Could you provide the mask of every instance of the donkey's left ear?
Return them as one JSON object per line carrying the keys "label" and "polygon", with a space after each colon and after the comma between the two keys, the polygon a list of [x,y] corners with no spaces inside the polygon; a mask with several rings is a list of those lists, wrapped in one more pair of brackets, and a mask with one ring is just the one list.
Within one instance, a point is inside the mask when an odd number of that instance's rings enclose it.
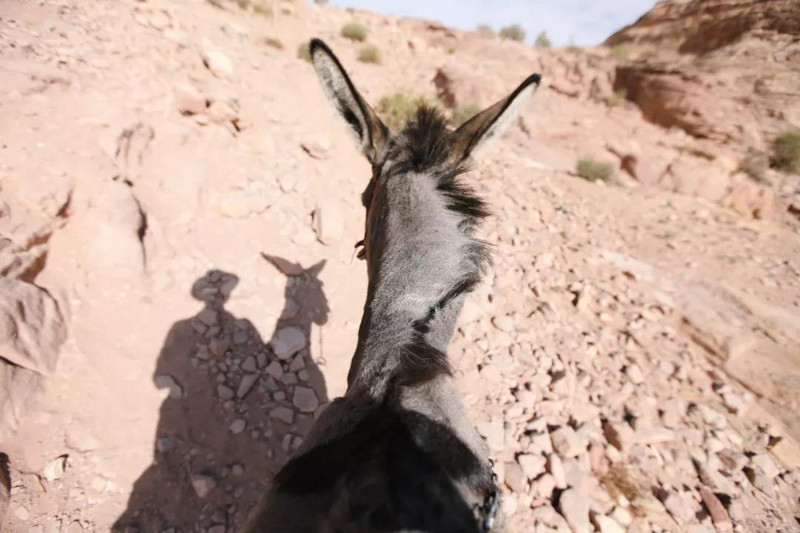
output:
{"label": "donkey's left ear", "polygon": [[318,39],[312,39],[310,43],[310,55],[318,77],[326,95],[340,115],[344,118],[366,157],[372,162],[380,152],[389,136],[388,130],[371,107],[364,100],[356,89],[348,75],[337,58],[326,44]]}
{"label": "donkey's left ear", "polygon": [[484,145],[489,141],[500,136],[506,128],[518,115],[524,105],[538,87],[541,78],[539,74],[532,74],[520,86],[507,97],[499,101],[470,119],[450,135],[452,140],[450,158],[456,161],[464,161],[479,145]]}

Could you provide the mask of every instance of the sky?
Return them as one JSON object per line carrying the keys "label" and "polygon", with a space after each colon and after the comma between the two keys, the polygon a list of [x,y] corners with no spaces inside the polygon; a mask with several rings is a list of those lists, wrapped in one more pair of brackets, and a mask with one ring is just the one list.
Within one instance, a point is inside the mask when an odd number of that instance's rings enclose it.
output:
{"label": "sky", "polygon": [[655,0],[330,0],[334,5],[367,9],[381,13],[438,20],[446,25],[472,31],[480,23],[491,25],[496,30],[504,26],[519,23],[526,29],[526,42],[532,42],[540,31],[545,31],[555,46],[573,44],[586,46],[599,44],[614,31],[633,22],[653,6]]}

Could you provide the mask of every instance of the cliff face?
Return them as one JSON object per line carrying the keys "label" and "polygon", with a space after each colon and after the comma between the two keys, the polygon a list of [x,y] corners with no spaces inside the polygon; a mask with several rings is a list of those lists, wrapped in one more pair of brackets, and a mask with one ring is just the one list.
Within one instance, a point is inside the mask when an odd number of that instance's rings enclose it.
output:
{"label": "cliff face", "polygon": [[695,136],[760,148],[775,134],[787,129],[800,127],[800,2],[792,0],[667,0],[659,3],[635,23],[613,34],[604,44],[624,50],[629,59],[618,66],[615,87],[627,91],[628,98],[637,103],[647,119],[665,126],[676,126]]}

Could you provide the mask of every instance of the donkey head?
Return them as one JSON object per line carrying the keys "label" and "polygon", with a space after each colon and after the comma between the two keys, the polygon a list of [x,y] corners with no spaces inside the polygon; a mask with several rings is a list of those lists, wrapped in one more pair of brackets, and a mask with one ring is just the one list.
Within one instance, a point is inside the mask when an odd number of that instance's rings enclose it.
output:
{"label": "donkey head", "polygon": [[372,166],[372,177],[362,196],[362,202],[366,209],[366,228],[363,242],[364,248],[358,255],[367,259],[369,274],[373,274],[375,259],[380,256],[385,235],[377,231],[382,214],[393,199],[387,197],[384,185],[388,179],[411,173],[426,173],[438,177],[438,189],[451,201],[448,207],[464,216],[464,225],[469,229],[479,217],[485,216],[485,207],[479,199],[469,194],[469,190],[454,179],[465,170],[466,160],[478,147],[499,136],[508,124],[512,122],[539,84],[540,78],[538,74],[531,75],[508,96],[479,113],[454,131],[449,131],[445,122],[435,110],[422,108],[401,132],[392,132],[359,93],[339,61],[326,44],[314,38],[310,45],[311,58],[326,95],[340,115],[344,118],[362,151]]}

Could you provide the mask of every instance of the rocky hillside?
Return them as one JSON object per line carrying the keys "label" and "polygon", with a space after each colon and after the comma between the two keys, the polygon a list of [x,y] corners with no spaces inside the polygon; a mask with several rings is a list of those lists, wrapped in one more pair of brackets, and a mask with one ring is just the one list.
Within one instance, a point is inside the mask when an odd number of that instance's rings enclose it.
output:
{"label": "rocky hillside", "polygon": [[[534,70],[543,73],[544,84],[512,130],[477,159],[469,179],[493,207],[483,237],[494,245],[494,267],[465,309],[450,351],[459,388],[498,465],[510,531],[796,531],[800,490],[800,305],[800,226],[790,211],[800,197],[798,177],[768,169],[760,182],[739,171],[745,146],[723,135],[696,135],[683,128],[665,128],[613,89],[633,59],[620,59],[608,49],[546,50],[454,30],[437,24],[298,2],[235,2],[196,0],[118,0],[38,2],[7,0],[0,4],[0,219],[0,454],[0,504],[0,529],[11,532],[89,531],[233,532],[329,401],[343,393],[362,309],[367,278],[351,247],[363,234],[362,192],[370,171],[325,100],[302,48],[311,36],[323,37],[336,51],[366,98],[388,116],[399,116],[408,100],[438,101],[453,120],[503,96]],[[730,85],[701,85],[723,103],[741,75],[734,68]],[[366,41],[343,37],[342,28],[354,22]],[[704,64],[739,41],[692,59]],[[689,57],[677,50],[676,69]],[[793,49],[775,44],[773,54]]]}
{"label": "rocky hillside", "polygon": [[628,97],[639,105],[645,117],[666,127],[677,126],[693,136],[764,150],[772,138],[788,129],[800,129],[800,3],[793,0],[664,0],[636,22],[610,36],[605,44],[625,53],[631,59],[618,67],[616,86],[627,90]]}

